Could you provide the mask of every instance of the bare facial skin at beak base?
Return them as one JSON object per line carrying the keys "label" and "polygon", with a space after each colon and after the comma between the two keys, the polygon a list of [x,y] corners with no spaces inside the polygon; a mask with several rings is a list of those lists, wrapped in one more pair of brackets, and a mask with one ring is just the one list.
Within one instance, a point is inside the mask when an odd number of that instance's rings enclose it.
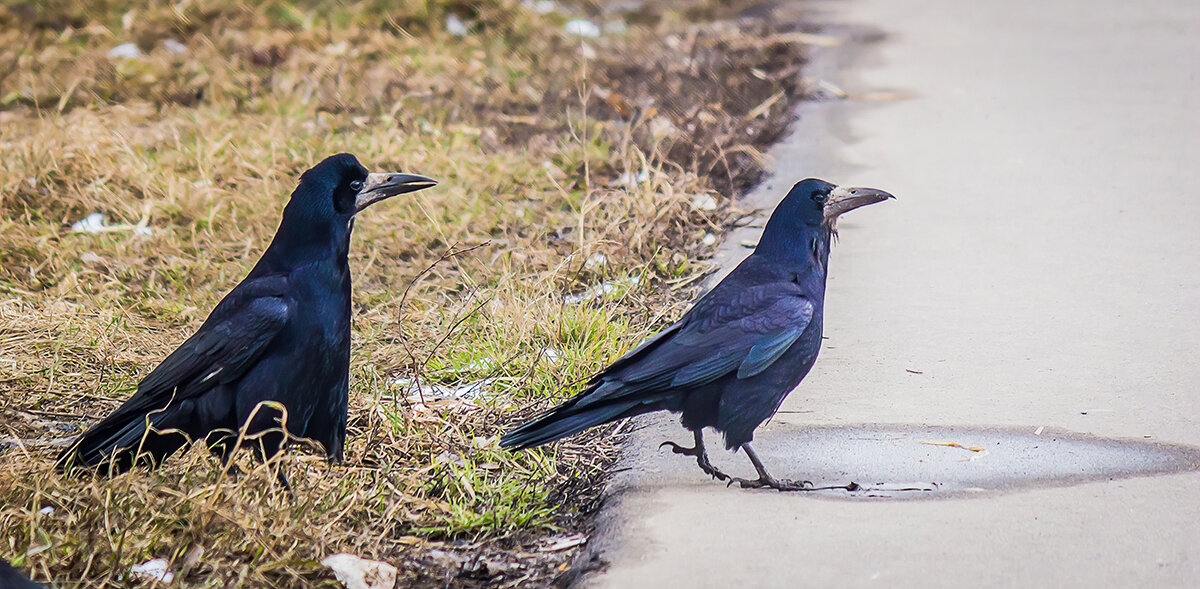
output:
{"label": "bare facial skin at beak base", "polygon": [[828,199],[824,207],[825,222],[831,224],[835,222],[840,215],[857,208],[895,198],[892,194],[878,189],[862,187],[845,187],[839,186],[830,192]]}
{"label": "bare facial skin at beak base", "polygon": [[360,211],[374,203],[397,195],[416,191],[431,187],[437,184],[436,180],[428,177],[415,174],[395,173],[369,173],[355,200],[356,213]]}

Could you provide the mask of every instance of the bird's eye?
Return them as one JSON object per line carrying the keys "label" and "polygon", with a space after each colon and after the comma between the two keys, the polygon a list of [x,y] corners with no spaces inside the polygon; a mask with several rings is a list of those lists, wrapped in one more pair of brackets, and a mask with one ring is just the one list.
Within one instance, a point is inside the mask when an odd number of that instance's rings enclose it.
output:
{"label": "bird's eye", "polygon": [[814,192],[812,195],[812,199],[817,203],[824,204],[827,199],[828,194],[821,192]]}
{"label": "bird's eye", "polygon": [[359,191],[363,188],[364,184],[361,180],[355,180],[350,183],[350,188],[355,191]]}

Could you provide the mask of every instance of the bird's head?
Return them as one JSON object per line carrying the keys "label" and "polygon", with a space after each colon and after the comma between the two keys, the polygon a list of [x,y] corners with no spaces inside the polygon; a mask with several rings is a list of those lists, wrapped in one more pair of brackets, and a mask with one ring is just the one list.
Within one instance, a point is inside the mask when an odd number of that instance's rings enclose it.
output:
{"label": "bird's head", "polygon": [[302,174],[297,186],[284,210],[280,225],[271,244],[254,272],[271,271],[311,259],[341,259],[344,263],[356,214],[371,204],[397,195],[416,191],[436,185],[433,179],[415,174],[393,173],[369,173],[351,154],[338,154],[324,160]]}
{"label": "bird's head", "polygon": [[319,210],[329,207],[336,215],[352,217],[371,204],[395,196],[428,188],[438,184],[435,180],[421,175],[401,173],[369,173],[353,155],[344,153],[329,157],[302,174],[299,185],[293,195],[293,201],[298,197],[306,199],[309,205]]}
{"label": "bird's head", "polygon": [[857,208],[895,198],[890,194],[881,190],[870,188],[838,186],[820,179],[810,178],[796,183],[773,215],[782,213],[810,225],[825,227],[836,234],[836,222],[841,215]]}
{"label": "bird's head", "polygon": [[767,254],[776,249],[780,252],[805,251],[796,246],[797,242],[810,241],[808,247],[817,251],[823,242],[826,253],[829,237],[836,234],[836,222],[841,215],[851,210],[893,198],[891,194],[881,190],[869,188],[838,186],[820,179],[809,178],[795,184],[791,190],[776,208],[767,224],[758,249]]}

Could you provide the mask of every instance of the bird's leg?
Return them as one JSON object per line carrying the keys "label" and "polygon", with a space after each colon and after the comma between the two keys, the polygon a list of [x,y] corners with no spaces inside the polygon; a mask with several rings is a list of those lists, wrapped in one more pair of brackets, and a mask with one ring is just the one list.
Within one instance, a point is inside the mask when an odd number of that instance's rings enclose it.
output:
{"label": "bird's leg", "polygon": [[762,462],[749,444],[745,443],[741,446],[757,471],[759,478],[755,480],[750,480],[734,477],[729,480],[729,484],[737,483],[743,488],[757,488],[768,487],[783,491],[800,491],[812,489],[812,481],[804,481],[796,482],[787,480],[781,481],[774,478],[767,472]]}
{"label": "bird's leg", "polygon": [[286,491],[289,498],[294,504],[296,500],[296,496],[290,484],[290,482],[284,470],[284,466],[282,456],[277,453],[273,458],[263,458],[264,465],[275,474],[275,482],[279,485]]}
{"label": "bird's leg", "polygon": [[860,490],[862,488],[856,483],[852,482],[845,485],[815,487],[811,481],[793,481],[785,479],[780,480],[773,477],[767,472],[763,463],[748,443],[741,445],[754,466],[759,476],[757,480],[749,480],[733,477],[729,479],[729,484],[737,483],[743,488],[771,488],[781,491],[806,491],[840,489],[850,491]]}
{"label": "bird's leg", "polygon": [[276,472],[276,480],[287,492],[290,499],[294,502],[296,501],[296,497],[293,491],[289,481],[280,463]]}
{"label": "bird's leg", "polygon": [[231,436],[223,431],[212,431],[206,437],[205,442],[211,453],[219,458],[222,468],[232,479],[236,483],[239,479],[241,472],[239,467],[232,462],[236,451],[236,437]]}
{"label": "bird's leg", "polygon": [[693,430],[695,443],[693,447],[685,447],[671,441],[666,441],[660,444],[660,449],[665,446],[671,446],[673,453],[690,456],[695,456],[698,464],[702,471],[716,479],[724,481],[730,479],[730,477],[713,466],[709,460],[703,441],[702,432],[700,428]]}
{"label": "bird's leg", "polygon": [[268,469],[274,472],[276,481],[287,493],[290,499],[295,503],[296,497],[284,470],[284,464],[282,452],[285,438],[268,435],[259,440],[254,446],[254,452]]}

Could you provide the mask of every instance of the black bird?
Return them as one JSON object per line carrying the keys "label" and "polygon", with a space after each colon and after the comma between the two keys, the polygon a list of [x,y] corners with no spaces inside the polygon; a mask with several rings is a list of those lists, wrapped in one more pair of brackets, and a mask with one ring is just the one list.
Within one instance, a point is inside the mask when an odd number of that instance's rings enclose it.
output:
{"label": "black bird", "polygon": [[7,561],[0,559],[0,589],[45,589],[44,586],[31,580],[18,570],[10,565]]}
{"label": "black bird", "polygon": [[[272,242],[247,276],[215,307],[200,329],[139,383],[136,393],[113,413],[90,428],[59,457],[60,468],[74,464],[96,466],[102,475],[121,473],[138,461],[157,465],[181,447],[202,439],[226,464],[243,442],[266,460],[278,453],[287,439],[281,432],[321,443],[331,462],[342,459],[347,419],[350,343],[351,279],[347,256],[355,215],[374,202],[436,185],[435,180],[415,174],[369,173],[350,153],[331,156],[300,176]],[[279,481],[288,486],[281,471]]]}
{"label": "black bird", "polygon": [[[807,490],[806,484],[775,480],[767,471],[749,444],[757,427],[776,412],[784,397],[804,378],[816,360],[821,344],[827,263],[838,217],[847,211],[894,197],[877,189],[839,187],[816,178],[798,182],[775,209],[754,252],[714,288],[698,300],[682,318],[593,376],[581,393],[503,436],[501,446],[522,449],[541,445],[597,425],[653,411],[666,410],[682,414],[682,425],[694,433],[695,446],[689,448],[665,441],[676,453],[695,456],[701,469],[712,476],[748,487],[770,487],[782,490]],[[704,426],[723,432],[728,450],[744,449],[760,477],[754,481],[731,478],[710,464],[701,436]]]}

